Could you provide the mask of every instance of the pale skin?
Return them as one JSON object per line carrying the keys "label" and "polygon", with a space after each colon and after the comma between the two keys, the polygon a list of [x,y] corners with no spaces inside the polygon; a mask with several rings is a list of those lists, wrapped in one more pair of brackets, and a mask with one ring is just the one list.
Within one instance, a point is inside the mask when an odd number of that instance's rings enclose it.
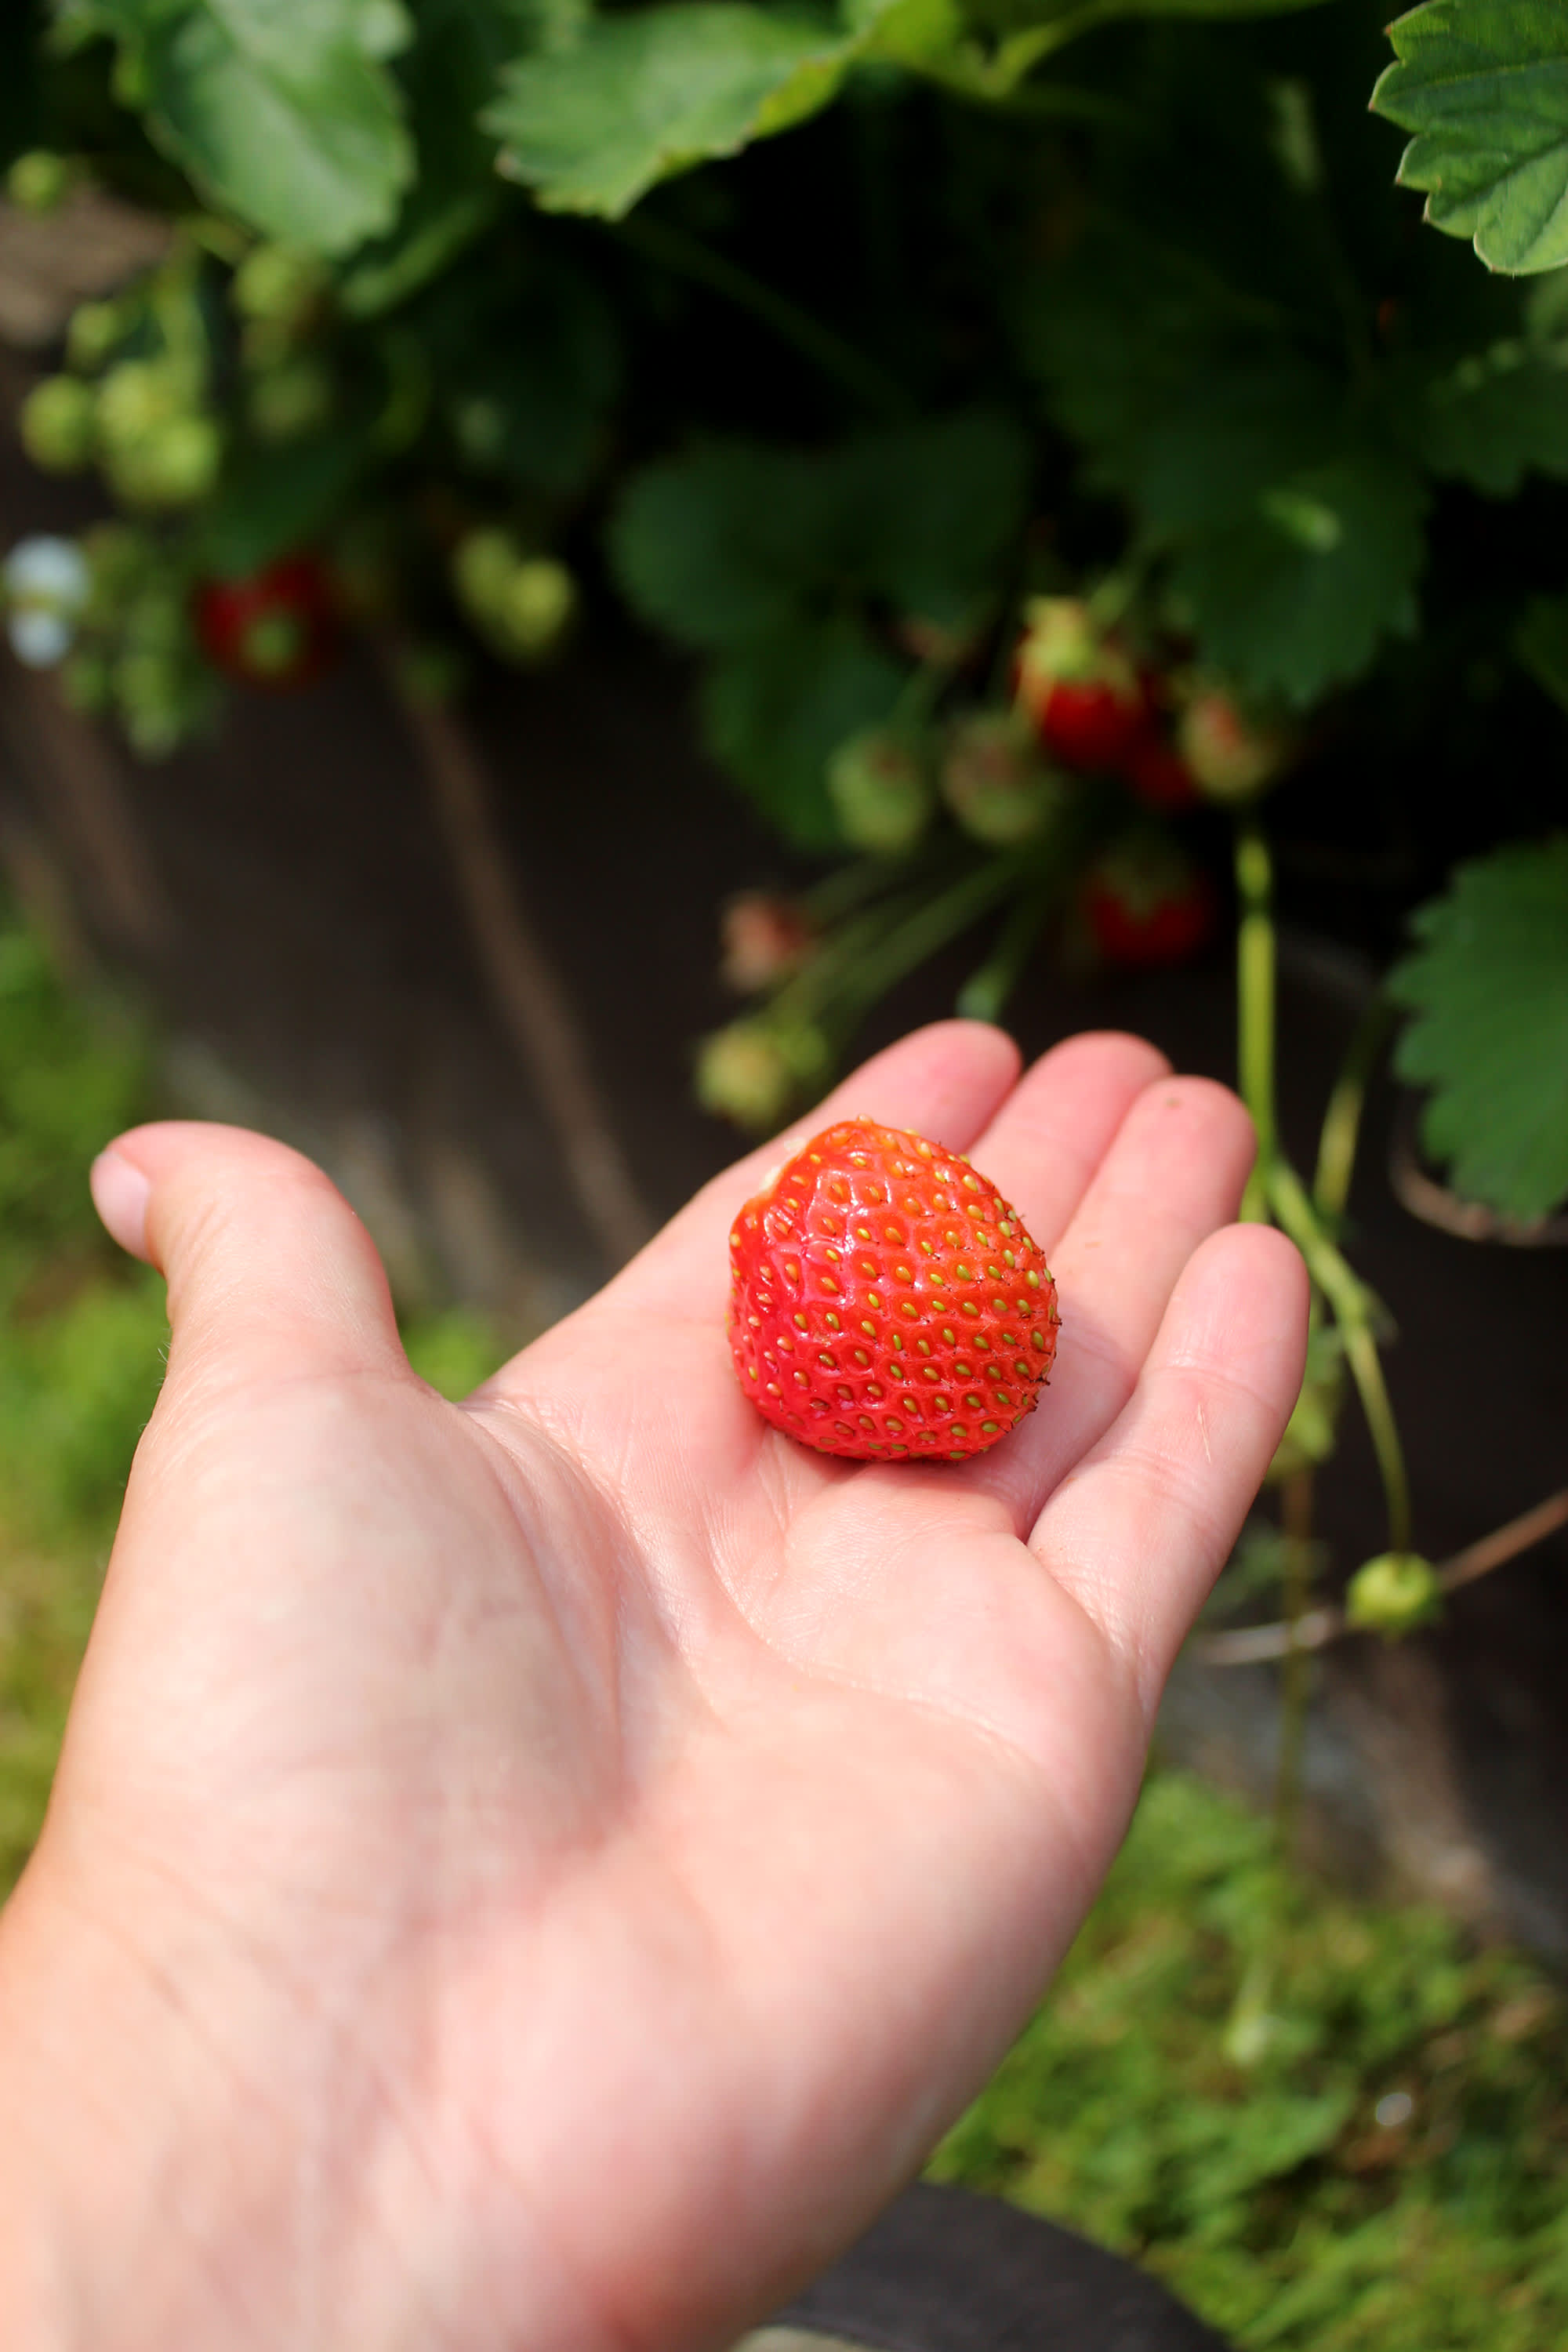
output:
{"label": "pale skin", "polygon": [[1232,1223],[1254,1147],[1239,1104],[1125,1036],[1076,1038],[1024,1074],[999,1032],[947,1023],[871,1061],[793,1134],[857,1111],[971,1152],[1044,1244],[1061,1288],[1061,1352],[1040,1411],[973,1465],[854,1465],[811,1454],[766,1427],[738,1390],[724,1335],[729,1223],[784,1150],[766,1148],[714,1181],[605,1292],[457,1406],[407,1370],[374,1247],[328,1181],[279,1144],[232,1129],[162,1124],[123,1137],[94,1171],[104,1222],[168,1276],[174,1337],[164,1392],[139,1452],[43,1839],[0,1927],[0,2340],[12,2351],[695,2352],[730,2341],[858,2234],[986,2077],[1069,1942],[1126,1826],[1164,1675],[1257,1490],[1300,1384],[1304,1272],[1278,1234]]}

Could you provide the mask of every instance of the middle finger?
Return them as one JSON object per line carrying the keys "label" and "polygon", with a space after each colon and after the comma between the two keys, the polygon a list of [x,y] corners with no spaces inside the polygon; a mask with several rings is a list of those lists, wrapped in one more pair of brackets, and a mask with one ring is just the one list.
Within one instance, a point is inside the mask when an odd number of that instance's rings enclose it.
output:
{"label": "middle finger", "polygon": [[[1113,1421],[1129,1399],[1182,1269],[1202,1240],[1234,1218],[1256,1152],[1252,1121],[1232,1091],[1208,1079],[1165,1076],[1145,1086],[1129,1106],[1092,1178],[1060,1225],[1058,1179],[1029,1166],[1026,1139],[1008,1137],[1006,1114],[996,1122],[995,1148],[984,1138],[973,1157],[1015,1203],[1026,1227],[1045,1247],[1057,1282],[1061,1325],[1052,1381],[1037,1412],[1003,1444],[967,1466],[962,1475],[1005,1502],[1021,1530],[1031,1525],[1058,1482]],[[1016,1170],[1007,1165],[1020,1145]]]}

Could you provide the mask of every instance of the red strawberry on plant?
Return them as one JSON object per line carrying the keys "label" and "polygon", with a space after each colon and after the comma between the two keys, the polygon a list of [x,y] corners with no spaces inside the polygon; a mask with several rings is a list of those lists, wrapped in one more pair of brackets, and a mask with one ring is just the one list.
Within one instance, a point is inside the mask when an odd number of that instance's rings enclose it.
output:
{"label": "red strawberry on plant", "polygon": [[1244,712],[1234,697],[1221,687],[1198,689],[1186,703],[1178,724],[1178,740],[1182,757],[1204,796],[1214,801],[1232,803],[1249,799],[1262,791],[1280,772],[1289,752],[1289,740],[1280,730],[1262,725]]}
{"label": "red strawberry on plant", "polygon": [[205,581],[195,593],[195,619],[199,643],[213,667],[245,683],[277,688],[297,688],[311,682],[328,667],[338,646],[338,622],[331,584],[324,568],[313,555],[299,554],[279,560],[244,578]]}
{"label": "red strawberry on plant", "polygon": [[1074,598],[1036,598],[1025,607],[1026,630],[1015,655],[1015,692],[1018,706],[1027,713],[1047,750],[1068,765],[1087,772],[1109,772],[1121,768],[1147,728],[1150,712],[1147,688],[1133,662],[1113,636],[1098,629],[1087,604]]}
{"label": "red strawberry on plant", "polygon": [[963,1157],[914,1134],[852,1118],[816,1134],[738,1214],[731,1232],[731,1345],[742,1387],[773,1427],[814,1449],[855,1459],[962,1460],[989,1449],[1035,1407],[1055,1356],[1058,1318],[1055,1285],[1042,1254],[1007,1202]]}
{"label": "red strawberry on plant", "polygon": [[1208,874],[1166,840],[1152,839],[1121,843],[1092,866],[1082,886],[1081,905],[1096,946],[1106,961],[1126,969],[1159,967],[1184,961],[1207,942],[1217,915],[1216,893]]}
{"label": "red strawberry on plant", "polygon": [[1152,723],[1133,744],[1121,770],[1130,790],[1142,806],[1162,814],[1178,814],[1195,806],[1200,797],[1193,774],[1163,728]]}

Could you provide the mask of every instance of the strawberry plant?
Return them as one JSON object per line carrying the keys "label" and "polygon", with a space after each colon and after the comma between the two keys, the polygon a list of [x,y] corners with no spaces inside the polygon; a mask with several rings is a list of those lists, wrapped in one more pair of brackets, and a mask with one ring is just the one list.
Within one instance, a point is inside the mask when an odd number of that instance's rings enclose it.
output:
{"label": "strawberry plant", "polygon": [[[1309,1380],[1279,1457],[1281,1626],[1247,1629],[1286,1662],[1279,1825],[1292,1820],[1310,1646],[1349,1624],[1393,1637],[1428,1619],[1472,1568],[1426,1562],[1379,1353],[1386,1321],[1343,1246],[1365,1090],[1390,1038],[1438,1192],[1501,1234],[1538,1238],[1568,1198],[1568,869],[1561,786],[1568,707],[1568,141],[1562,12],[1482,0],[1424,0],[1385,32],[1361,0],[347,0],[281,13],[269,0],[37,0],[0,14],[0,157],[18,211],[56,215],[97,185],[166,219],[161,259],[77,311],[18,420],[37,467],[96,480],[115,519],[11,551],[4,594],[13,648],[153,759],[210,723],[226,692],[311,677],[341,628],[375,634],[413,696],[450,696],[479,657],[531,668],[628,614],[689,663],[707,750],[809,878],[725,910],[723,973],[747,1003],[694,1052],[694,1086],[710,1110],[763,1130],[812,1097],[881,996],[940,950],[972,943],[960,1010],[998,1020],[1033,956],[1145,970],[1220,950],[1236,915],[1239,1076],[1261,1146],[1247,1213],[1277,1221],[1303,1249],[1315,1292]],[[1276,1118],[1275,934],[1280,914],[1341,927],[1388,972],[1328,1101],[1315,1168],[1291,1165]],[[1314,1594],[1313,1489],[1352,1398],[1377,1455],[1387,1530],[1337,1612]]]}
{"label": "strawberry plant", "polygon": [[[12,643],[153,758],[209,722],[228,687],[309,683],[346,624],[391,638],[410,694],[449,695],[467,675],[462,639],[525,667],[594,629],[613,597],[694,660],[700,728],[720,765],[793,850],[826,863],[780,946],[724,955],[754,1002],[698,1052],[697,1089],[710,1108],[765,1127],[817,1087],[879,995],[939,949],[993,923],[960,1005],[994,1019],[1035,952],[1137,968],[1211,951],[1228,888],[1241,909],[1240,1066],[1263,1146],[1250,1205],[1294,1233],[1318,1277],[1319,1321],[1369,1414],[1388,1487],[1392,1555],[1414,1540],[1368,1298],[1337,1250],[1361,1065],[1335,1097],[1315,1190],[1280,1159],[1272,1108],[1274,852],[1362,856],[1421,826],[1432,842],[1362,926],[1382,950],[1413,908],[1416,945],[1391,972],[1398,1071],[1425,1093],[1424,1146],[1464,1196],[1518,1228],[1568,1196],[1568,1101],[1562,1082],[1568,903],[1550,772],[1568,702],[1568,600],[1558,526],[1568,473],[1568,144],[1553,99],[1561,47],[1551,14],[1426,0],[1384,36],[1360,5],[1259,0],[837,0],[804,15],[759,0],[594,8],[590,0],[338,0],[285,29],[255,0],[43,0],[7,17],[5,156],[15,205],[48,214],[97,184],[168,219],[162,258],[116,290],[81,304],[19,422],[40,467],[96,474],[123,519],[8,569]],[[1500,792],[1451,790],[1503,730],[1517,751]],[[1226,809],[1236,824],[1235,878],[1217,855]]]}

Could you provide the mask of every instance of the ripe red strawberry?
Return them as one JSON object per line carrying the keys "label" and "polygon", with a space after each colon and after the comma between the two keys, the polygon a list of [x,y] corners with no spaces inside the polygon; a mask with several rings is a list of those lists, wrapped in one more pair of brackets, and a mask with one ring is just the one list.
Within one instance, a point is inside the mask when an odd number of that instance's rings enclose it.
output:
{"label": "ripe red strawberry", "polygon": [[1018,705],[1027,713],[1047,750],[1067,765],[1086,772],[1106,772],[1120,769],[1148,726],[1151,699],[1143,678],[1115,637],[1099,631],[1085,604],[1072,598],[1037,598],[1026,607],[1026,628],[1014,656],[1015,690]]}
{"label": "ripe red strawberry", "polygon": [[195,594],[195,620],[203,651],[216,668],[247,684],[281,689],[309,685],[328,667],[337,649],[338,626],[331,583],[325,570],[312,554],[301,553],[277,560],[247,577],[201,582]]}
{"label": "ripe red strawberry", "polygon": [[1081,901],[1095,943],[1108,961],[1129,970],[1183,962],[1208,940],[1218,914],[1215,891],[1207,873],[1163,843],[1119,845],[1100,859],[1085,878]]}
{"label": "ripe red strawberry", "polygon": [[1183,813],[1197,804],[1200,795],[1191,771],[1162,730],[1151,724],[1140,737],[1124,762],[1123,774],[1133,797],[1146,807],[1164,814]]}
{"label": "ripe red strawberry", "polygon": [[853,1118],[816,1134],[740,1213],[731,1232],[731,1344],[742,1386],[773,1426],[816,1450],[857,1459],[964,1459],[989,1448],[1035,1406],[1054,1359],[1058,1319],[1056,1287],[1041,1252],[995,1187],[963,1159],[916,1135]]}

